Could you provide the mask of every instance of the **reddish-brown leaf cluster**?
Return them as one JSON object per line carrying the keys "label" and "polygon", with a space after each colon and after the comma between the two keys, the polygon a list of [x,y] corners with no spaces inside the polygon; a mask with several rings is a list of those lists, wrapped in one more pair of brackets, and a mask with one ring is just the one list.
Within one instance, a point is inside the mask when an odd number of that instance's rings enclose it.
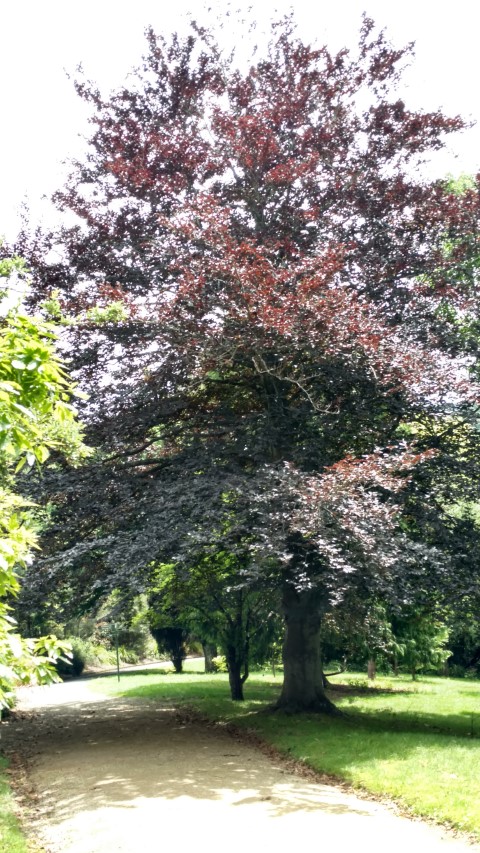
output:
{"label": "reddish-brown leaf cluster", "polygon": [[[480,181],[460,194],[445,182],[427,182],[420,173],[424,156],[442,146],[447,135],[466,126],[460,118],[408,108],[394,90],[402,65],[412,49],[397,50],[365,18],[357,51],[311,47],[299,40],[288,20],[273,28],[269,49],[244,72],[223,58],[210,33],[196,26],[188,38],[168,41],[150,31],[144,64],[130,84],[105,98],[90,84],[78,84],[79,93],[94,109],[90,154],[55,198],[60,207],[77,215],[79,223],[43,240],[36,235],[20,247],[38,273],[40,297],[59,287],[67,307],[85,299],[103,305],[108,297],[130,303],[130,320],[87,335],[72,328],[77,373],[92,393],[88,409],[92,442],[136,461],[125,463],[150,493],[133,527],[162,517],[166,535],[151,538],[158,550],[147,559],[169,558],[166,542],[188,520],[190,527],[182,542],[228,541],[228,548],[244,547],[244,538],[264,540],[275,513],[266,509],[259,524],[239,510],[241,492],[277,499],[272,471],[280,471],[278,523],[269,554],[288,553],[288,531],[300,534],[339,567],[375,565],[375,554],[383,540],[386,570],[399,555],[393,546],[392,497],[410,467],[428,458],[412,449],[399,453],[375,451],[398,443],[398,425],[427,415],[436,421],[478,398],[461,336],[451,334],[457,318],[476,319]],[[240,524],[224,523],[223,510],[230,476]],[[42,250],[61,241],[66,259],[55,265],[42,261]],[[175,472],[175,495],[168,504],[161,491],[167,462]],[[291,471],[301,512],[289,516],[290,496],[285,471]],[[206,483],[201,500],[183,507],[185,491],[195,492],[199,482]],[[111,529],[128,523],[112,510]],[[172,504],[179,507],[175,523],[168,516]]]}

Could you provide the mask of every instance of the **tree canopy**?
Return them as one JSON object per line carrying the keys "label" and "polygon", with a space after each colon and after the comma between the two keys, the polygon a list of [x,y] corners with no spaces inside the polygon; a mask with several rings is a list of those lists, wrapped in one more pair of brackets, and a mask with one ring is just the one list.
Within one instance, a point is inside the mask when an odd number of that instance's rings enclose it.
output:
{"label": "tree canopy", "polygon": [[[402,505],[415,494],[415,520],[430,497],[418,486],[440,449],[419,427],[429,422],[431,439],[448,417],[461,427],[472,413],[478,393],[461,336],[453,333],[454,319],[475,322],[477,308],[474,264],[480,195],[477,182],[459,192],[447,182],[428,182],[421,177],[422,159],[465,123],[437,112],[411,111],[394,91],[410,49],[397,49],[364,17],[357,50],[331,51],[302,43],[289,18],[273,26],[268,50],[245,71],[223,57],[211,33],[194,24],[188,37],[167,39],[148,31],[148,53],[127,86],[106,96],[84,79],[77,81],[77,93],[93,107],[89,156],[73,165],[69,182],[54,196],[59,209],[75,213],[78,223],[51,234],[24,234],[19,244],[36,272],[36,302],[67,321],[74,372],[91,397],[83,412],[95,457],[82,469],[51,468],[35,491],[56,505],[56,521],[44,539],[46,553],[32,587],[40,595],[54,583],[60,597],[74,589],[77,606],[86,607],[113,588],[144,591],[161,563],[175,566],[180,579],[224,555],[237,567],[228,588],[277,591],[286,620],[284,707],[330,709],[322,685],[318,640],[322,618],[348,595],[411,602],[418,588],[437,589],[449,559],[438,540],[402,519]],[[56,263],[50,249],[61,247]]]}

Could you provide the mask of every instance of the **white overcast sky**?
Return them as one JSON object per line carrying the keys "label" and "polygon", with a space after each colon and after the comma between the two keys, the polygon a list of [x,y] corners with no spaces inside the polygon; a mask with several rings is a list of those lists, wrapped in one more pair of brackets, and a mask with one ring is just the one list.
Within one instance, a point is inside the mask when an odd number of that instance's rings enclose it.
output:
{"label": "white overcast sky", "polygon": [[[105,90],[120,85],[131,68],[138,63],[144,50],[144,29],[150,25],[164,34],[184,27],[188,12],[201,21],[205,20],[204,6],[213,7],[210,20],[221,21],[229,4],[224,0],[107,0],[4,0],[0,17],[1,126],[0,131],[0,233],[13,238],[19,225],[18,212],[22,201],[28,200],[33,221],[52,216],[47,204],[40,199],[60,185],[66,168],[61,163],[82,150],[82,136],[86,131],[86,112],[66,74],[82,62],[86,75]],[[442,107],[447,114],[460,114],[477,122],[477,127],[449,140],[449,150],[432,165],[432,174],[475,172],[480,168],[480,0],[458,0],[454,3],[443,0],[296,0],[294,8],[301,35],[307,40],[337,48],[355,45],[363,10],[368,13],[398,47],[415,40],[417,57],[406,75],[401,93],[412,107],[430,109]],[[242,9],[246,21],[256,21],[261,32],[270,20],[291,9],[291,0],[238,0],[230,6]],[[242,49],[241,28],[227,17],[219,38]]]}

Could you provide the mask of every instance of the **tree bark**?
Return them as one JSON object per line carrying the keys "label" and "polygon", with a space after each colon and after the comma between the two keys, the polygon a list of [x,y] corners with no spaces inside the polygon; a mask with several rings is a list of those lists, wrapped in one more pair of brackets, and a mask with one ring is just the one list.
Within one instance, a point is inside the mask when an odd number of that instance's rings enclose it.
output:
{"label": "tree bark", "polygon": [[233,618],[229,620],[228,630],[224,636],[223,645],[228,669],[231,694],[232,701],[244,701],[243,686],[249,675],[249,623],[250,619],[248,609],[245,613],[245,602],[243,590],[239,590],[236,599],[236,611]]}
{"label": "tree bark", "polygon": [[183,672],[183,661],[185,657],[183,650],[174,650],[170,655],[171,661],[174,667],[175,673],[180,674]]}
{"label": "tree bark", "polygon": [[217,648],[214,644],[207,642],[202,642],[202,647],[204,655],[205,669],[205,673],[211,673],[215,672],[215,668],[213,664],[213,659],[217,654]]}
{"label": "tree bark", "polygon": [[339,711],[328,698],[325,693],[321,659],[320,640],[320,631],[323,612],[322,600],[317,592],[309,590],[300,592],[286,584],[283,595],[283,606],[285,622],[285,634],[283,650],[284,680],[281,694],[275,708],[291,713],[306,711],[340,715]]}
{"label": "tree bark", "polygon": [[229,682],[232,700],[237,701],[244,701],[244,694],[243,689],[244,679],[241,672],[242,668],[241,664],[237,659],[229,660],[227,655],[227,661],[229,678]]}
{"label": "tree bark", "polygon": [[374,681],[376,678],[376,661],[372,658],[371,657],[368,661],[367,669],[368,677],[369,680]]}

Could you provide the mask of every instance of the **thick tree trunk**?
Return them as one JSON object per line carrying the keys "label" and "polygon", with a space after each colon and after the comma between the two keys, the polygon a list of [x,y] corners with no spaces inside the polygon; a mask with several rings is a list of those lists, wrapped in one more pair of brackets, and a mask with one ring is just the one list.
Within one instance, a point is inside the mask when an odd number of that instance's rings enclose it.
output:
{"label": "thick tree trunk", "polygon": [[202,647],[204,655],[205,669],[205,673],[211,673],[215,672],[215,668],[213,664],[213,659],[217,654],[217,648],[214,644],[207,642],[202,642]]}
{"label": "thick tree trunk", "polygon": [[325,694],[320,648],[320,632],[323,609],[318,593],[310,591],[298,592],[291,586],[286,586],[283,596],[283,603],[285,622],[285,636],[283,649],[284,679],[282,691],[276,706],[279,710],[284,710],[290,713],[309,711],[333,714],[341,714]]}
{"label": "thick tree trunk", "polygon": [[372,658],[371,657],[368,661],[367,668],[368,679],[372,681],[376,680],[376,661]]}

